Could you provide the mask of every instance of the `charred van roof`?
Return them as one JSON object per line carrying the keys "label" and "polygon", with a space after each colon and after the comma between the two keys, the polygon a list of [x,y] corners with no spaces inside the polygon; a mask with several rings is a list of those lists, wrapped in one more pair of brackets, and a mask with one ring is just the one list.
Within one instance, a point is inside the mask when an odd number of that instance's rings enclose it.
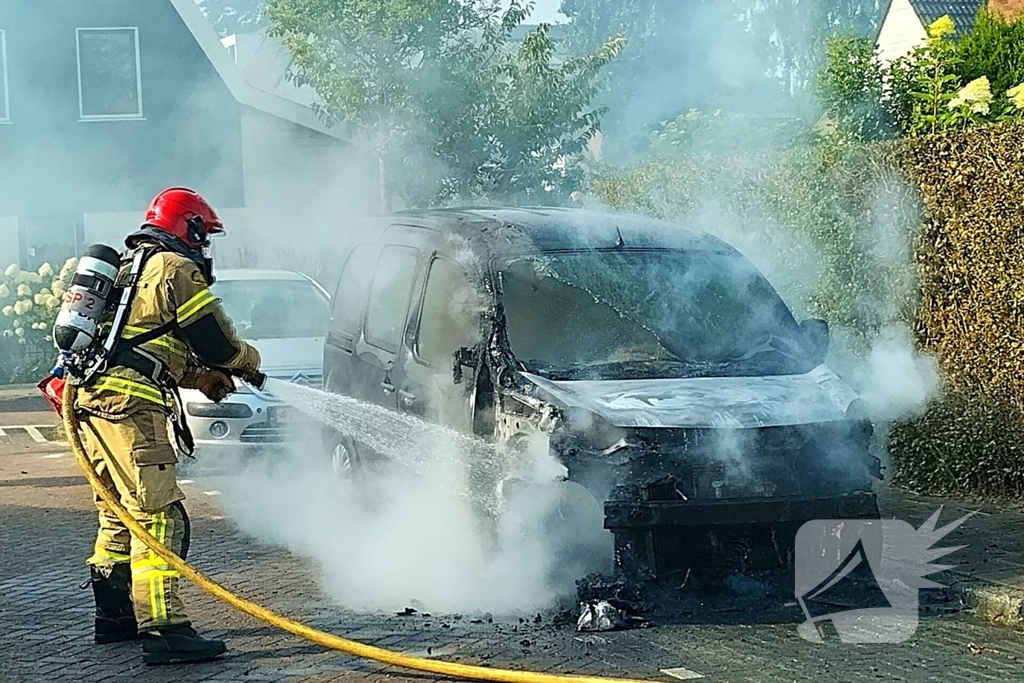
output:
{"label": "charred van roof", "polygon": [[725,242],[707,233],[651,218],[633,215],[575,209],[544,207],[507,208],[503,207],[416,210],[399,212],[392,217],[408,224],[460,235],[494,253],[503,255],[539,251],[622,248],[704,250],[730,252],[736,251]]}

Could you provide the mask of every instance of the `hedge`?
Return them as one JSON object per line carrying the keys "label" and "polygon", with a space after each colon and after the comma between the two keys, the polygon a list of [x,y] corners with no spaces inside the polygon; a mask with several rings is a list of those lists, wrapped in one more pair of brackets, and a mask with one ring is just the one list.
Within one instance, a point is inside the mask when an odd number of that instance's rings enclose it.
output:
{"label": "hedge", "polygon": [[897,426],[890,435],[890,451],[896,466],[895,481],[906,488],[927,493],[978,496],[1019,497],[1024,490],[1024,333],[1024,206],[1024,124],[1011,123],[977,128],[964,133],[950,133],[902,143],[900,165],[920,188],[928,216],[917,236],[915,254],[922,299],[914,322],[920,346],[938,358],[948,390],[943,398],[933,403],[923,417]]}

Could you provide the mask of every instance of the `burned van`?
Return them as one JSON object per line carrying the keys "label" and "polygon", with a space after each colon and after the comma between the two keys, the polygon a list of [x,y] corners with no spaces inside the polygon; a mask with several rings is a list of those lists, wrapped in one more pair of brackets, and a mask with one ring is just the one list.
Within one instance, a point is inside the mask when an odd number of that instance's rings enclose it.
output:
{"label": "burned van", "polygon": [[[749,557],[755,536],[784,557],[800,525],[809,519],[878,517],[872,482],[880,476],[879,463],[869,452],[872,429],[853,390],[825,365],[830,333],[822,320],[797,321],[772,285],[734,248],[712,236],[642,217],[562,209],[541,208],[440,210],[402,213],[361,226],[365,240],[348,250],[336,290],[324,361],[324,388],[425,418],[500,443],[513,458],[518,444],[546,444],[573,480],[604,505],[604,526],[615,533],[618,559],[660,576],[682,569],[698,555]],[[336,472],[347,476],[373,463],[373,446],[331,433],[328,446]]]}

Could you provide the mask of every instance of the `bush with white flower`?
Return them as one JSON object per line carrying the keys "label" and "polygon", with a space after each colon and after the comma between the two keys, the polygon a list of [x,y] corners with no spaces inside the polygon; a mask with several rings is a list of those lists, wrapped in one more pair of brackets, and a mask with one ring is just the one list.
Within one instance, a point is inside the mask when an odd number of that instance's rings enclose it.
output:
{"label": "bush with white flower", "polygon": [[61,298],[68,288],[78,259],[68,259],[57,272],[52,264],[45,263],[35,271],[22,270],[17,264],[9,265],[0,276],[0,342],[3,342],[4,367],[0,368],[0,381],[27,381],[34,378],[52,359],[52,326],[61,303]]}

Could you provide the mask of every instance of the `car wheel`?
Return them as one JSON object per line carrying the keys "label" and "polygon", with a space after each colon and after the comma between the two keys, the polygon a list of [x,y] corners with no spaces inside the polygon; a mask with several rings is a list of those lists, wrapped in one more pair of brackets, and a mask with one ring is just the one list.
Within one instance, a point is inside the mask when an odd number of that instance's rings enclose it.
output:
{"label": "car wheel", "polygon": [[355,443],[349,438],[338,434],[334,439],[330,451],[330,459],[332,471],[337,478],[346,481],[355,481],[361,474],[361,463]]}

